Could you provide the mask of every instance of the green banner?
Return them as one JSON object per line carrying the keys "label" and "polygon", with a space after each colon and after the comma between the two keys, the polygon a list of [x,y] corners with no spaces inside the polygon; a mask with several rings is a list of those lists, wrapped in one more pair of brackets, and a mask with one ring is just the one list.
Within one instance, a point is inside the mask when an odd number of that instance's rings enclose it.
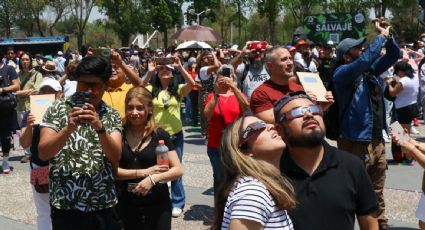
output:
{"label": "green banner", "polygon": [[353,38],[357,39],[366,36],[365,31],[365,23],[366,19],[363,13],[348,13],[346,14],[330,14],[312,15],[304,17],[304,32],[309,40],[310,40],[317,44],[325,44],[331,40],[336,44],[345,38]]}

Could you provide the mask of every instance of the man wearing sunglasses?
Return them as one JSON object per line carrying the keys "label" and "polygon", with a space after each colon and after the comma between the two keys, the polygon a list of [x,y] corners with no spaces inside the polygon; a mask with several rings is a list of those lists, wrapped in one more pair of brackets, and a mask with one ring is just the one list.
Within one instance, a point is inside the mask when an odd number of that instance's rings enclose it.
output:
{"label": "man wearing sunglasses", "polygon": [[39,159],[45,161],[50,160],[49,180],[51,215],[53,229],[102,229],[102,225],[111,227],[107,229],[121,229],[112,209],[117,203],[117,197],[112,167],[113,164],[117,165],[121,156],[121,120],[118,112],[103,102],[102,97],[105,91],[107,83],[111,75],[111,66],[108,60],[102,57],[94,56],[87,56],[80,62],[73,76],[77,82],[77,92],[72,96],[65,99],[57,100],[47,111],[40,126]]}
{"label": "man wearing sunglasses", "polygon": [[[338,148],[353,154],[362,160],[368,172],[373,184],[380,205],[379,218],[378,216],[380,230],[388,229],[388,220],[385,216],[385,206],[383,192],[385,183],[387,164],[382,130],[386,128],[385,115],[385,109],[383,97],[383,87],[385,84],[379,76],[390,68],[400,58],[400,50],[397,44],[390,34],[390,25],[382,19],[378,19],[374,21],[377,34],[372,43],[363,51],[362,46],[367,39],[357,39],[347,38],[341,41],[336,50],[337,56],[337,66],[334,72],[333,78],[333,82],[335,90],[335,97],[338,103],[339,109],[339,124],[340,137],[338,140]],[[387,53],[381,56],[381,51],[384,46]]]}
{"label": "man wearing sunglasses", "polygon": [[376,217],[376,212],[379,207],[371,182],[360,160],[352,155],[330,146],[325,140],[325,128],[323,120],[323,110],[307,95],[303,91],[287,94],[275,103],[274,112],[277,123],[276,127],[285,142],[287,147],[281,159],[281,172],[291,179],[297,195],[297,206],[293,209],[288,211],[294,225],[294,229],[304,230],[337,229],[354,229],[354,216],[356,214],[360,229],[378,229],[378,223]]}

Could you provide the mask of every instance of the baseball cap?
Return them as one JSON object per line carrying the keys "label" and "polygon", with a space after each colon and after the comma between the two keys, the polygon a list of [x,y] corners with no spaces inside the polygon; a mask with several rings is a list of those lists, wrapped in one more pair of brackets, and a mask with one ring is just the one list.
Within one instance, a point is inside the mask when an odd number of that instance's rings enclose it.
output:
{"label": "baseball cap", "polygon": [[282,97],[276,102],[275,102],[273,111],[274,113],[275,120],[277,121],[279,116],[280,111],[286,104],[295,99],[300,98],[305,98],[313,102],[315,102],[312,98],[305,93],[305,91],[296,91],[294,92],[290,92],[286,94]]}
{"label": "baseball cap", "polygon": [[336,49],[337,61],[343,60],[342,59],[343,55],[350,49],[357,46],[364,44],[366,42],[366,38],[355,39],[351,38],[346,38],[340,42]]}
{"label": "baseball cap", "polygon": [[62,56],[63,54],[63,52],[62,51],[59,51],[58,50],[57,55]]}
{"label": "baseball cap", "polygon": [[39,87],[39,89],[41,89],[46,86],[49,86],[50,87],[57,92],[58,92],[62,91],[62,87],[59,82],[59,81],[56,80],[51,78],[45,78],[42,82]]}

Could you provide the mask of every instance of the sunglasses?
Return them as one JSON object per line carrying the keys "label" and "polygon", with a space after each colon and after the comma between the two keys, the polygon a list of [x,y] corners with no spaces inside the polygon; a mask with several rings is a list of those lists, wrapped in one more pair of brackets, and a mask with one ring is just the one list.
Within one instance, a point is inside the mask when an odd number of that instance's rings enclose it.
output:
{"label": "sunglasses", "polygon": [[82,82],[78,82],[77,86],[77,90],[82,92],[86,92],[90,90],[95,93],[99,93],[102,89],[103,87],[103,83],[92,83]]}
{"label": "sunglasses", "polygon": [[321,108],[317,105],[309,105],[311,106],[307,106],[299,107],[295,108],[285,113],[281,116],[280,121],[281,123],[286,120],[291,120],[302,117],[308,112],[309,112],[313,115],[318,115],[322,116],[323,114],[323,112]]}
{"label": "sunglasses", "polygon": [[239,147],[240,147],[245,144],[248,139],[255,134],[260,131],[261,131],[266,128],[266,123],[263,121],[257,121],[259,122],[250,123],[242,133],[240,137],[239,143]]}

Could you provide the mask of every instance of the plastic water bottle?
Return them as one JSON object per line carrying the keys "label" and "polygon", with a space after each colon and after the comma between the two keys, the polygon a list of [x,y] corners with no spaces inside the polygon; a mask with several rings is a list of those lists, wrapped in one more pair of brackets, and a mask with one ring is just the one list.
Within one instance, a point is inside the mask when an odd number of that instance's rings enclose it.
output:
{"label": "plastic water bottle", "polygon": [[160,165],[169,165],[168,151],[169,151],[167,146],[164,144],[164,140],[160,140],[158,141],[158,145],[155,150],[155,151],[157,158],[157,164]]}
{"label": "plastic water bottle", "polygon": [[[155,150],[155,151],[157,158],[157,165],[165,165],[169,166],[169,164],[168,151],[169,151],[168,147],[164,144],[164,140],[160,140],[158,141],[158,145]],[[160,181],[159,183],[165,183],[164,181]]]}

